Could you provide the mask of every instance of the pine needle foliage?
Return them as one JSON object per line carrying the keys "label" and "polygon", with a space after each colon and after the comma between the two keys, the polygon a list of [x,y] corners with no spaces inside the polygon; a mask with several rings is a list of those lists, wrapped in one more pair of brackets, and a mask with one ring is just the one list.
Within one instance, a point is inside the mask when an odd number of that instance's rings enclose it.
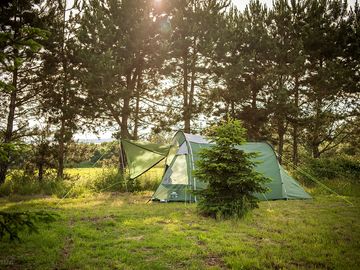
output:
{"label": "pine needle foliage", "polygon": [[57,214],[44,211],[32,212],[24,211],[26,212],[6,212],[0,211],[0,240],[8,236],[11,241],[16,240],[20,240],[19,233],[23,231],[27,231],[29,233],[39,233],[38,227],[36,223],[43,223],[48,224],[55,221],[58,216]]}
{"label": "pine needle foliage", "polygon": [[256,153],[246,153],[237,147],[245,142],[246,129],[242,125],[240,120],[229,119],[211,127],[208,132],[208,137],[214,145],[208,148],[202,149],[194,175],[200,181],[207,183],[207,188],[196,193],[200,196],[198,207],[201,214],[219,219],[225,218],[241,218],[250,210],[258,207],[258,201],[254,194],[257,193],[264,193],[268,189],[263,185],[270,180],[254,170]]}

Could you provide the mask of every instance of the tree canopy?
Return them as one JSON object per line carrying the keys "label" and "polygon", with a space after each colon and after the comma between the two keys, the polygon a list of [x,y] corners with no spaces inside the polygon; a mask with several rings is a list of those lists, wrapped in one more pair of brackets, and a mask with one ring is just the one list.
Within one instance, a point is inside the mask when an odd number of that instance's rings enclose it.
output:
{"label": "tree canopy", "polygon": [[272,6],[266,6],[257,0],[251,0],[244,10],[240,10],[229,0],[186,1],[122,0],[102,0],[74,1],[48,1],[44,0],[18,1],[6,0],[0,4],[0,154],[0,183],[4,181],[8,170],[14,164],[21,148],[18,144],[36,141],[41,149],[35,153],[41,154],[47,142],[55,158],[58,177],[63,177],[63,169],[75,134],[91,132],[98,133],[105,129],[112,129],[116,138],[138,139],[145,137],[153,138],[162,133],[178,129],[196,134],[213,122],[230,116],[241,121],[247,130],[246,137],[251,140],[266,140],[275,145],[280,160],[290,159],[297,165],[305,154],[317,158],[349,146],[358,147],[360,95],[360,9],[357,1],[352,7],[342,0],[275,0]]}

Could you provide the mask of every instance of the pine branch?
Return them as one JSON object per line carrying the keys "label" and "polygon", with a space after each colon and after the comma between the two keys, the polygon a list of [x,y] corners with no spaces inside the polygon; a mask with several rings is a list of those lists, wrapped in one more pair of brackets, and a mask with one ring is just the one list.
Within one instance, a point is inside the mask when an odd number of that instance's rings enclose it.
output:
{"label": "pine branch", "polygon": [[26,230],[30,233],[39,233],[38,228],[36,223],[43,223],[48,224],[54,222],[59,215],[54,213],[44,212],[46,211],[32,212],[6,212],[0,211],[0,239],[4,239],[7,235],[11,241],[20,240],[19,233]]}

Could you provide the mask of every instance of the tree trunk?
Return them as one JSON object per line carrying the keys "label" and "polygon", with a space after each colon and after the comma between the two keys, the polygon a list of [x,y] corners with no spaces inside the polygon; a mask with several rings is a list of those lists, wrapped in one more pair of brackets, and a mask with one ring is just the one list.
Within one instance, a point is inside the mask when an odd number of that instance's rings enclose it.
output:
{"label": "tree trunk", "polygon": [[319,158],[320,157],[320,153],[318,145],[313,145],[312,154],[313,152],[313,158]]}
{"label": "tree trunk", "polygon": [[7,174],[8,164],[3,161],[2,163],[1,161],[0,170],[0,185],[5,182],[6,174]]}
{"label": "tree trunk", "polygon": [[299,79],[297,75],[295,78],[295,84],[294,88],[295,96],[295,108],[296,112],[295,114],[295,118],[293,122],[293,142],[292,161],[295,166],[298,164],[298,127],[299,107]]}
{"label": "tree trunk", "polygon": [[[313,131],[311,145],[312,149],[312,154],[314,158],[319,158],[320,156],[320,149],[319,151],[320,143],[320,136],[321,118],[322,110],[321,112],[322,102],[321,94],[316,92],[316,89],[314,89],[316,94],[317,94],[315,102],[315,117],[314,121],[315,123]],[[322,70],[323,65],[323,61],[321,58],[319,61],[319,65]]]}
{"label": "tree trunk", "polygon": [[41,162],[42,163],[38,164],[38,181],[42,182],[43,180],[44,168],[44,164]]}
{"label": "tree trunk", "polygon": [[[187,119],[186,118],[187,126],[187,133],[191,133],[191,121],[193,110],[194,95],[195,89],[195,85],[196,71],[195,69],[196,57],[194,54],[193,61],[193,62],[191,66],[191,80],[189,98],[188,102]],[[196,54],[196,52],[193,53]]]}
{"label": "tree trunk", "polygon": [[250,129],[248,132],[249,138],[253,140],[257,140],[259,136],[259,127],[257,121],[257,116],[258,112],[257,107],[257,98],[258,92],[256,80],[256,77],[255,74],[252,82],[251,85],[251,115],[249,115],[249,125]]}
{"label": "tree trunk", "polygon": [[142,80],[141,75],[139,75],[137,81],[136,98],[135,114],[134,125],[134,135],[133,133],[134,140],[137,140],[138,138],[138,133],[139,119],[140,101],[140,93],[142,85]]}
{"label": "tree trunk", "polygon": [[[18,70],[16,67],[13,72],[13,76],[12,85],[14,89],[11,93],[10,98],[9,111],[7,121],[7,125],[4,137],[4,139],[3,143],[6,144],[10,143],[12,140],[13,134],[13,130],[15,115],[16,106],[17,92]],[[7,173],[9,165],[9,161],[3,160],[0,164],[0,184],[4,183]],[[8,159],[11,154],[9,151],[8,154],[7,152],[8,157]],[[14,54],[15,54],[15,58],[17,55],[17,49]]]}
{"label": "tree trunk", "polygon": [[128,129],[128,122],[130,111],[130,99],[132,99],[128,96],[125,96],[123,100],[123,106],[121,116],[121,127],[120,135],[121,133],[121,138],[125,139],[129,139],[131,137],[129,132]]}
{"label": "tree trunk", "polygon": [[67,104],[67,84],[68,86],[67,77],[67,61],[65,53],[65,39],[66,17],[66,1],[64,1],[62,9],[63,14],[62,37],[61,51],[61,55],[63,70],[62,92],[61,101],[62,104],[61,113],[60,129],[58,141],[59,144],[58,149],[58,158],[57,156],[58,161],[57,176],[59,178],[64,178],[64,166],[65,144],[65,132],[66,126],[65,113],[64,109]]}
{"label": "tree trunk", "polygon": [[58,159],[57,178],[63,178],[64,176],[64,161],[65,145],[65,141],[64,143],[65,137],[65,122],[64,115],[61,120],[61,124],[59,137]]}
{"label": "tree trunk", "polygon": [[[128,122],[131,110],[130,107],[130,103],[132,95],[133,95],[137,79],[139,78],[139,69],[137,69],[133,75],[132,77],[131,73],[128,73],[126,79],[127,88],[127,92],[124,98],[123,99],[123,107],[121,111],[120,135],[120,139],[128,139],[132,138],[131,134],[129,132],[128,126]],[[125,157],[122,147],[120,147],[119,156],[119,173],[123,174],[125,166],[125,161],[124,157]]]}
{"label": "tree trunk", "polygon": [[321,114],[321,108],[320,110],[321,104],[321,98],[318,97],[316,100],[316,111],[315,118],[314,123],[315,121],[314,129],[313,131],[311,145],[312,149],[312,154],[314,158],[318,158],[320,157],[320,153],[319,148],[320,144],[319,133],[320,125],[321,118],[320,120]]}
{"label": "tree trunk", "polygon": [[232,118],[235,118],[235,103],[232,99],[230,102],[230,114]]}
{"label": "tree trunk", "polygon": [[123,149],[122,145],[120,142],[119,157],[119,165],[118,172],[121,174],[125,173],[124,172],[124,170],[126,166],[125,153]]}
{"label": "tree trunk", "polygon": [[[123,99],[123,106],[121,114],[120,136],[121,139],[130,139],[130,134],[128,130],[128,121],[130,110],[130,96],[129,98],[128,96]],[[119,173],[123,173],[125,167],[124,152],[121,146],[120,148],[119,155]]]}
{"label": "tree trunk", "polygon": [[136,104],[135,111],[134,128],[134,132],[133,136],[134,140],[137,140],[138,138],[138,134],[139,118],[139,112],[140,106],[139,108],[140,98],[138,92],[136,95]]}
{"label": "tree trunk", "polygon": [[282,164],[282,163],[283,157],[282,159],[283,154],[284,140],[285,130],[283,120],[279,120],[278,123],[278,134],[279,140],[278,147],[279,163]]}
{"label": "tree trunk", "polygon": [[188,99],[189,101],[188,92],[188,48],[185,48],[183,54],[183,100],[184,98],[183,105],[183,112],[184,128],[184,132],[189,133],[190,133],[190,119],[188,113],[189,108]]}

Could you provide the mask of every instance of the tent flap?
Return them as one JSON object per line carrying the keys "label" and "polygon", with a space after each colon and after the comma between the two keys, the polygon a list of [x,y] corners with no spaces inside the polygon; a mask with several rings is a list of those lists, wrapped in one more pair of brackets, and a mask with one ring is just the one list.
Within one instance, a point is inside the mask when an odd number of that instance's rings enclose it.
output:
{"label": "tent flap", "polygon": [[130,173],[130,178],[133,179],[138,177],[150,169],[164,159],[168,155],[169,149],[169,145],[162,145],[151,143],[141,142],[122,139],[121,141],[128,165]]}

